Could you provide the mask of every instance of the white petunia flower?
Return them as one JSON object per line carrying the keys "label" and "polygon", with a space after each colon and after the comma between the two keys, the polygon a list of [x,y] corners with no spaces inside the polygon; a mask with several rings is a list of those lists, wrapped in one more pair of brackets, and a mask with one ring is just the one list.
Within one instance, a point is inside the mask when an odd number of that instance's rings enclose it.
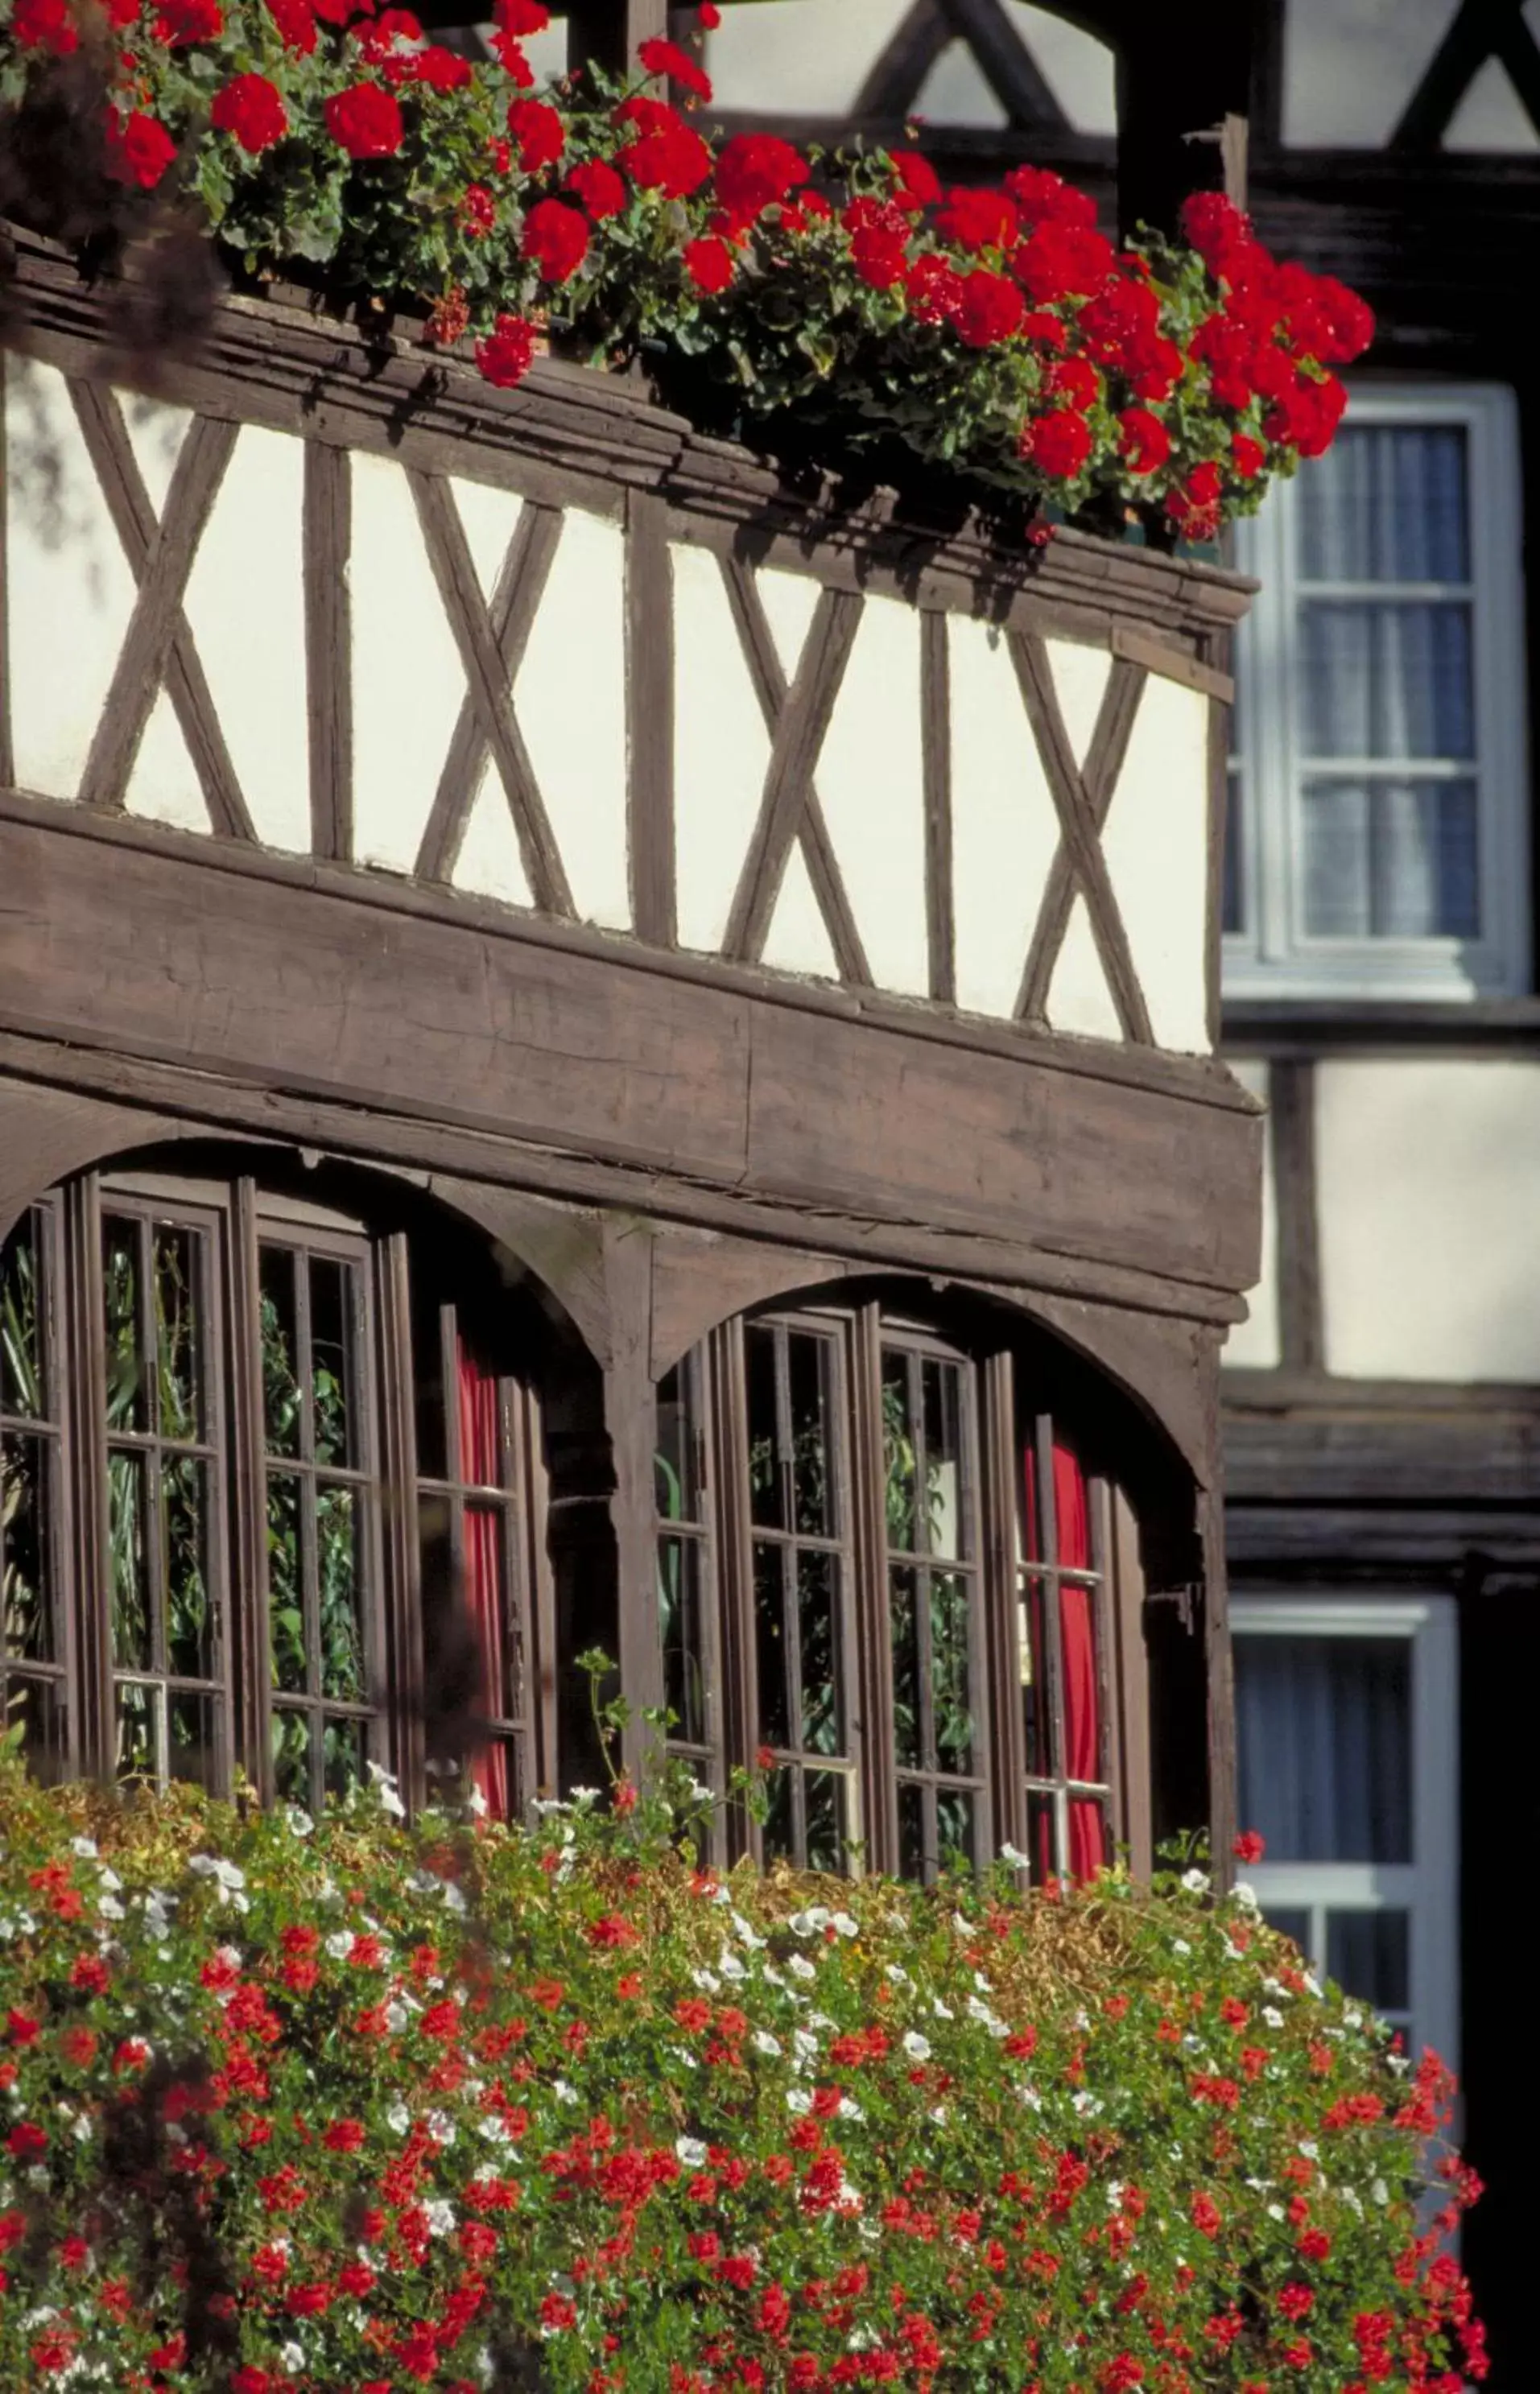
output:
{"label": "white petunia flower", "polygon": [[428,2113],[426,2124],[439,2145],[447,2148],[453,2146],[455,2141],[457,2132],[454,2123],[447,2114],[441,2111],[435,2111]]}
{"label": "white petunia flower", "polygon": [[761,2054],[772,2058],[781,2057],[783,2049],[780,2041],[769,2031],[756,2030],[751,2040],[755,2049]]}
{"label": "white petunia flower", "polygon": [[87,1836],[80,1835],[71,1840],[71,1850],[81,1859],[93,1860],[98,1858],[99,1849],[94,1840]]}
{"label": "white petunia flower", "polygon": [[954,2019],[955,2015],[939,1997],[932,1997],[932,2011],[934,2016],[941,2019],[950,2020]]}
{"label": "white petunia flower", "polygon": [[709,1971],[703,1968],[692,1971],[691,1978],[693,1985],[709,1994],[715,1995],[720,1992],[720,1980]]}
{"label": "white petunia flower", "polygon": [[676,2140],[675,2152],[682,2167],[696,2170],[703,2168],[708,2161],[709,2151],[706,2144],[696,2138],[681,2136]]}
{"label": "white petunia flower", "polygon": [[788,1967],[793,1975],[803,1980],[811,1980],[817,1977],[816,1967],[806,1956],[799,1953],[794,1953],[789,1957]]}
{"label": "white petunia flower", "polygon": [[811,2111],[811,2098],[804,2089],[793,2087],[787,2090],[785,2098],[786,2109],[797,2117],[805,2115]]}
{"label": "white petunia flower", "polygon": [[860,1934],[859,1924],[848,1912],[840,1911],[833,1914],[832,1925],[839,1936],[849,1939],[855,1938]]}
{"label": "white petunia flower", "polygon": [[843,2119],[863,2122],[866,2115],[855,2100],[848,2097],[842,2097],[837,2106],[836,2116]]}
{"label": "white petunia flower", "polygon": [[453,2204],[442,2199],[428,2201],[424,2207],[430,2233],[435,2238],[449,2234],[455,2226],[456,2215]]}
{"label": "white petunia flower", "polygon": [[1029,1870],[1031,1866],[1029,1858],[1016,1848],[1009,1841],[1002,1844],[999,1849],[999,1858],[1013,1869]]}
{"label": "white petunia flower", "polygon": [[902,2049],[909,2058],[917,2062],[924,2062],[931,2057],[932,2048],[928,2039],[917,2031],[908,2031],[902,2038]]}
{"label": "white petunia flower", "polygon": [[1200,1894],[1208,1892],[1211,1883],[1208,1874],[1194,1866],[1182,1874],[1180,1885],[1189,1891]]}
{"label": "white petunia flower", "polygon": [[1265,2023],[1275,2030],[1284,2027],[1284,2016],[1276,2006],[1270,2005],[1263,2007],[1261,2017]]}
{"label": "white petunia flower", "polygon": [[284,1817],[292,1834],[303,1839],[313,1833],[314,1823],[312,1817],[301,1808],[292,1804],[285,1807]]}
{"label": "white petunia flower", "polygon": [[563,2078],[559,2077],[553,2083],[552,2091],[558,2100],[567,2105],[576,2105],[580,2099],[578,2090]]}

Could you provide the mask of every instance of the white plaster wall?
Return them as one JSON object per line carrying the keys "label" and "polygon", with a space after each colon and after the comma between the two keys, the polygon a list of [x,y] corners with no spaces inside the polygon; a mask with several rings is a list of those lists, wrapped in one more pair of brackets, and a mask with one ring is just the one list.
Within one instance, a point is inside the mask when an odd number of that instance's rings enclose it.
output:
{"label": "white plaster wall", "polygon": [[1210,1049],[1204,962],[1207,892],[1208,699],[1156,674],[1147,677],[1125,756],[1102,833],[1103,850],[1156,1042],[1163,1047],[1196,1053]]}
{"label": "white plaster wall", "polygon": [[516,713],[580,918],[627,930],[632,926],[627,859],[623,534],[618,526],[574,509],[568,509],[516,685]]}
{"label": "white plaster wall", "polygon": [[1393,1058],[1323,1062],[1317,1069],[1316,1149],[1326,1365],[1335,1375],[1410,1379],[1530,1381],[1540,1372],[1540,1062]]}
{"label": "white plaster wall", "polygon": [[948,622],[951,684],[954,913],[957,1001],[965,1008],[1008,1019],[1014,1013],[1031,934],[1037,919],[1046,871],[1058,845],[1059,826],[1011,662],[1002,639],[983,624],[954,615]]}
{"label": "white plaster wall", "polygon": [[19,786],[54,797],[73,797],[131,612],[136,588],[99,490],[61,373],[13,355],[6,360],[6,510],[8,636],[7,676]]}
{"label": "white plaster wall", "polygon": [[[1270,1119],[1265,1142],[1262,1201],[1261,1268],[1259,1281],[1247,1294],[1248,1320],[1230,1330],[1221,1360],[1227,1367],[1265,1370],[1276,1368],[1281,1361],[1278,1277],[1276,1198]],[[1265,1059],[1227,1058],[1231,1072],[1246,1089],[1266,1103],[1270,1098],[1270,1071]]]}
{"label": "white plaster wall", "polygon": [[768,924],[762,961],[775,968],[833,980],[839,978],[837,962],[799,843],[794,844],[788,855],[781,887]]}
{"label": "white plaster wall", "polygon": [[706,551],[680,544],[671,550],[675,602],[675,802],[678,931],[681,946],[709,953],[719,950],[759,806],[770,753],[769,737],[738,639],[718,564]]}
{"label": "white plaster wall", "polygon": [[814,776],[832,846],[875,980],[879,988],[919,996],[928,992],[920,692],[920,620],[917,611],[895,599],[868,597]]}

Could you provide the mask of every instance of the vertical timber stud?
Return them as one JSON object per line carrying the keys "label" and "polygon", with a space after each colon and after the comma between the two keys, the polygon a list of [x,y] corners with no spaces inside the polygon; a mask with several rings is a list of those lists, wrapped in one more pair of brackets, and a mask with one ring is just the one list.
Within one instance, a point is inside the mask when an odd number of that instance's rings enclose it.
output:
{"label": "vertical timber stud", "polygon": [[1222,190],[1239,204],[1244,204],[1246,133],[1254,41],[1262,0],[1190,0],[1178,33],[1169,11],[1144,8],[1105,13],[1117,51],[1118,198],[1120,233],[1129,238],[1141,225],[1175,236],[1184,198],[1199,190]]}
{"label": "vertical timber stud", "polygon": [[312,852],[318,857],[350,862],[352,832],[352,665],[349,571],[350,546],[350,458],[347,450],[309,440],[305,446],[303,500],[303,569]]}
{"label": "vertical timber stud", "polygon": [[664,1704],[664,1680],[655,1559],[654,1473],[656,1392],[651,1366],[653,1256],[652,1227],[639,1218],[612,1216],[603,1224],[603,1266],[610,1321],[609,1353],[604,1371],[604,1408],[614,1478],[611,1506],[616,1558],[616,1611],[621,1686],[632,1713],[623,1743],[623,1759],[634,1782],[639,1778],[655,1735],[640,1716]]}
{"label": "vertical timber stud", "polygon": [[568,64],[570,72],[590,62],[612,75],[624,75],[634,71],[638,49],[643,41],[668,34],[668,0],[573,0],[568,11]]}
{"label": "vertical timber stud", "polygon": [[[1211,1484],[1198,1493],[1198,1528],[1202,1544],[1204,1588],[1204,1616],[1208,1715],[1209,1822],[1213,1874],[1217,1885],[1226,1888],[1234,1877],[1232,1846],[1236,1831],[1236,1728],[1232,1655],[1230,1631],[1222,1495],[1218,1484]],[[1218,1465],[1217,1396],[1215,1413],[1214,1468]],[[1211,1367],[1217,1375],[1217,1350]]]}
{"label": "vertical timber stud", "polygon": [[665,948],[676,945],[674,768],[674,659],[672,578],[664,501],[653,493],[631,493],[627,497],[625,559],[625,695],[628,789],[627,840],[633,926],[638,938]]}
{"label": "vertical timber stud", "polygon": [[9,510],[7,499],[7,441],[6,425],[6,353],[0,349],[0,787],[14,787],[16,778],[11,722],[7,582],[7,554]]}

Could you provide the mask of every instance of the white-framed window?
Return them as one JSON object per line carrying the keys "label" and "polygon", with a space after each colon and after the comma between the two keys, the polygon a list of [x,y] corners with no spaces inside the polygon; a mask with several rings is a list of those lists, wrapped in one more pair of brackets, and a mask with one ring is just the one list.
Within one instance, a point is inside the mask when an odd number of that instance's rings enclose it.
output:
{"label": "white-framed window", "polygon": [[1529,989],[1528,795],[1518,419],[1508,388],[1402,381],[1357,384],[1333,450],[1273,488],[1257,516],[1236,526],[1235,563],[1262,584],[1240,636],[1225,901],[1227,995],[1420,999],[1518,994]]}
{"label": "white-framed window", "polygon": [[1453,2069],[1458,2066],[1458,1887],[1457,1653],[1454,1600],[1440,1597],[1281,1595],[1238,1596],[1231,1606],[1236,1678],[1239,1819],[1268,1841],[1264,1861],[1244,1872],[1268,1918],[1296,1940],[1313,1966],[1402,2028],[1411,2053],[1431,2045]]}

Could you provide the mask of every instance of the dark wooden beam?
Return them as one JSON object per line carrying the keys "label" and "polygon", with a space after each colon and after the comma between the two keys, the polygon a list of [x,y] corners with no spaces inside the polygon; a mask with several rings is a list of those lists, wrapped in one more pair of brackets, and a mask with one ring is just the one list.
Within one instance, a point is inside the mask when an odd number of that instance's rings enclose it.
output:
{"label": "dark wooden beam", "polygon": [[1171,236],[1178,232],[1181,203],[1197,190],[1221,190],[1241,204],[1245,197],[1245,128],[1250,100],[1253,45],[1260,0],[1190,0],[1178,33],[1168,12],[1150,8],[1124,19],[1117,42],[1118,207],[1120,229],[1127,236],[1142,225]]}
{"label": "dark wooden beam", "polygon": [[668,0],[573,0],[567,10],[569,69],[576,69],[591,62],[612,75],[624,76],[635,72],[638,48],[645,40],[668,35],[669,24]]}

